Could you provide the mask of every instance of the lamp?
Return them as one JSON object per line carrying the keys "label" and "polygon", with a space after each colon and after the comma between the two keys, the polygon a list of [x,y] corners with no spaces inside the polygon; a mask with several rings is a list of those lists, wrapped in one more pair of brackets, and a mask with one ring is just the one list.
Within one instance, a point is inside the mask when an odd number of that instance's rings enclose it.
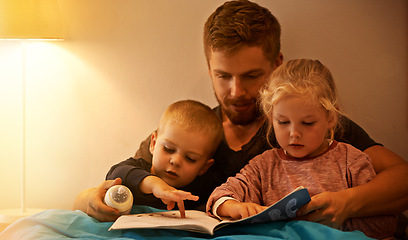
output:
{"label": "lamp", "polygon": [[18,209],[6,209],[0,210],[0,223],[10,223],[22,217],[34,214],[43,210],[26,208],[25,203],[25,180],[26,142],[25,110],[26,106],[26,45],[28,40],[48,40],[63,39],[63,32],[57,0],[0,0],[0,39],[16,40],[20,40],[22,44],[22,128],[21,165],[21,194],[20,199],[21,207]]}

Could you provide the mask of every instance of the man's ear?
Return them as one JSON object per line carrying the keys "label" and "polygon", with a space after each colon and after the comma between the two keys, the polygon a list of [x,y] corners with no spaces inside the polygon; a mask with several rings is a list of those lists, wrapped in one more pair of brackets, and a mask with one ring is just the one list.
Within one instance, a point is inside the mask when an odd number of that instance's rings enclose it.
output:
{"label": "man's ear", "polygon": [[283,63],[283,56],[282,52],[279,52],[277,59],[275,61],[273,68],[274,70],[278,67]]}
{"label": "man's ear", "polygon": [[214,159],[210,159],[206,161],[206,162],[203,166],[199,172],[198,176],[199,175],[200,176],[204,174],[213,164],[214,163]]}
{"label": "man's ear", "polygon": [[151,136],[151,139],[149,149],[150,152],[153,156],[153,154],[157,140],[157,131],[154,131]]}

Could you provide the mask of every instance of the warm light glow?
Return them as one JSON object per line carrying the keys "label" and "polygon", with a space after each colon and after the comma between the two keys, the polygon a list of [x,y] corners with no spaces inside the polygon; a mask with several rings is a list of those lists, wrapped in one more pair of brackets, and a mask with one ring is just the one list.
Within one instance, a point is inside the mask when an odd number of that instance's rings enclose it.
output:
{"label": "warm light glow", "polygon": [[7,39],[62,39],[63,35],[62,24],[57,0],[0,0],[0,38]]}
{"label": "warm light glow", "polygon": [[[63,38],[61,20],[57,0],[0,0],[0,39],[20,39],[22,44],[21,65],[21,138],[21,192],[20,199],[21,205],[20,209],[0,209],[0,222],[4,222],[9,223],[14,221],[19,218],[33,214],[43,210],[41,209],[26,208],[26,143],[26,107],[27,103],[26,98],[27,69],[26,60],[27,56],[26,51],[27,40],[54,40]],[[43,53],[38,53],[37,56],[42,56]]]}

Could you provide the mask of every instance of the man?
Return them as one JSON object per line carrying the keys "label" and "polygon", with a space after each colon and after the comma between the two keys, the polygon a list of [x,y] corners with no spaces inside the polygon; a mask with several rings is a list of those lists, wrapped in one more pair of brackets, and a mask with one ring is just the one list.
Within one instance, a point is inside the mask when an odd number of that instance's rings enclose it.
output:
{"label": "man", "polygon": [[[257,102],[259,90],[266,84],[268,77],[274,69],[282,63],[284,57],[280,51],[280,25],[274,16],[266,9],[254,3],[247,1],[232,1],[222,5],[209,17],[204,27],[204,47],[210,76],[212,80],[214,91],[219,104],[214,110],[222,120],[225,138],[221,143],[214,157],[215,163],[203,176],[193,183],[194,189],[210,194],[214,187],[239,171],[250,159],[266,150],[271,148],[266,140],[267,125],[264,117],[258,107]],[[334,227],[340,226],[347,218],[386,214],[394,214],[405,210],[408,205],[408,165],[403,159],[373,140],[356,124],[344,116],[344,131],[336,133],[335,140],[347,142],[370,155],[377,175],[371,182],[357,187],[338,192],[327,192],[314,196],[311,202],[300,210],[300,218],[307,220],[317,222]],[[103,204],[101,200],[108,187],[118,184],[122,181],[118,179],[102,183],[98,188],[85,190],[77,198],[74,208],[83,210],[91,216],[103,221],[111,221],[118,217],[117,212]],[[148,140],[142,143],[134,158],[142,158],[149,161],[151,157],[148,148]],[[116,176],[108,175],[106,179],[125,178],[128,176]],[[270,141],[277,147],[275,138]]]}

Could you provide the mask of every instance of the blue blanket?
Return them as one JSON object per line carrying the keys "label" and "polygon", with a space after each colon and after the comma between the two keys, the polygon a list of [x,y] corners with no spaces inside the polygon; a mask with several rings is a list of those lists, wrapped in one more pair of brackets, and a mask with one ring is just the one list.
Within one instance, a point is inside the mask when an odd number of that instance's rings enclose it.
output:
{"label": "blue blanket", "polygon": [[[41,212],[35,215],[23,218],[12,224],[0,234],[0,239],[17,239],[21,240],[30,239],[67,239],[71,238],[84,239],[155,239],[159,240],[182,239],[196,240],[194,239],[245,240],[252,239],[256,240],[267,239],[349,239],[370,239],[361,232],[357,231],[351,232],[342,232],[332,228],[316,223],[303,221],[277,222],[266,223],[235,227],[231,226],[220,229],[215,235],[210,235],[178,230],[146,229],[137,229],[119,230],[107,231],[113,222],[100,222],[80,211],[72,211],[66,210],[52,209]],[[134,206],[131,213],[143,213],[161,211],[153,208],[140,206]]]}

